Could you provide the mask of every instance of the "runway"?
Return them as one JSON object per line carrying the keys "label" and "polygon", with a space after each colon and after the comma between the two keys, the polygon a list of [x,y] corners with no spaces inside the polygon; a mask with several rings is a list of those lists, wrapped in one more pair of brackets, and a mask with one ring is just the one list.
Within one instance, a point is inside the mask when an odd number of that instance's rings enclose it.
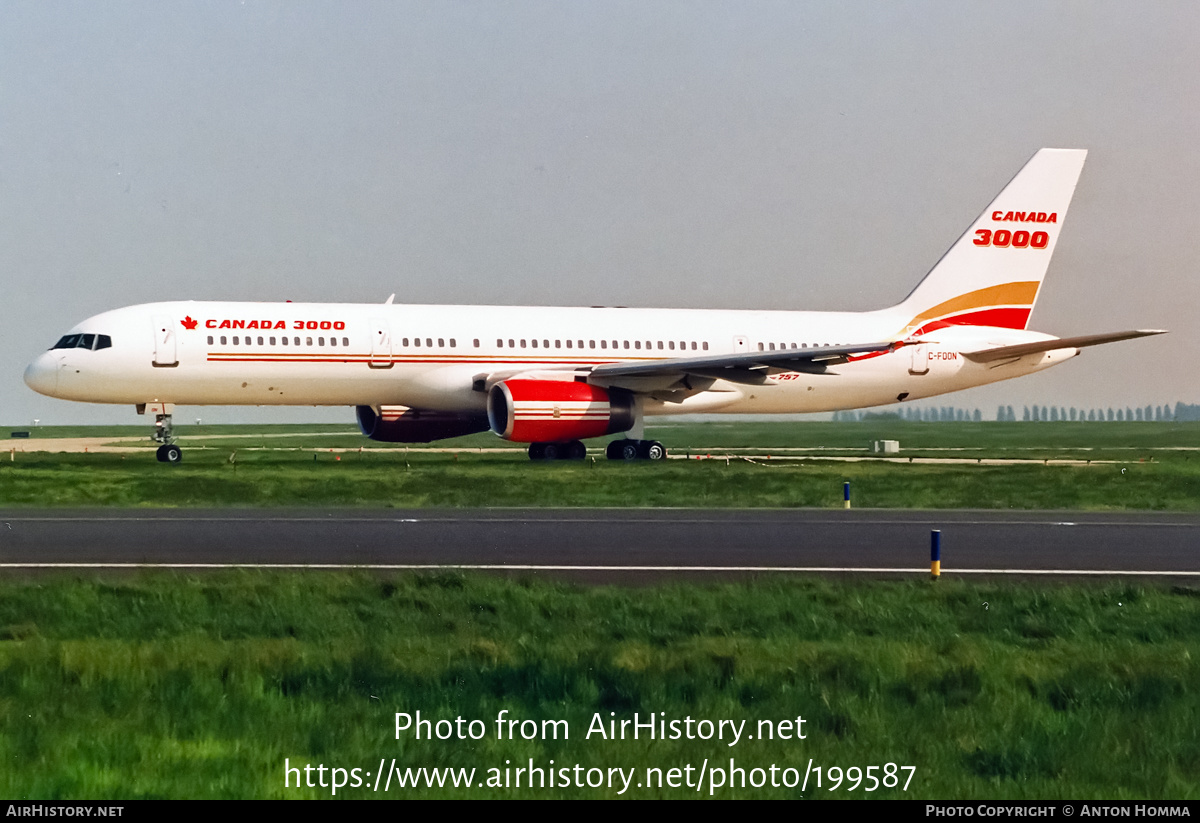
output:
{"label": "runway", "polygon": [[104,510],[0,510],[0,571],[9,576],[37,569],[159,568],[204,569],[233,567],[429,569],[466,568],[623,582],[683,577],[724,578],[785,572],[890,575],[928,574],[930,530],[941,530],[943,575],[1059,575],[1200,578],[1200,514],[1017,512],[1012,511],[491,509],[487,510]]}

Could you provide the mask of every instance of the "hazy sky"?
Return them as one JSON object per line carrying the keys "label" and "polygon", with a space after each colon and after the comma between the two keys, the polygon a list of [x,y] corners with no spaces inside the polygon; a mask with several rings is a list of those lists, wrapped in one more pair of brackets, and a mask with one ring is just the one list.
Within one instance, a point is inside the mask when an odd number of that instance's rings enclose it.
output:
{"label": "hazy sky", "polygon": [[[20,2],[0,0],[0,264],[5,312],[0,329],[0,424],[146,422],[129,408],[70,403],[37,396],[22,383],[23,366],[78,320],[113,307],[169,299],[381,302],[394,291],[398,302],[868,310],[899,302],[1038,147],[1085,147],[1091,151],[1030,327],[1062,336],[1142,327],[1170,328],[1170,336],[1093,348],[1072,362],[1033,376],[926,402],[995,411],[997,403],[1096,406],[1200,402],[1198,300],[1200,185],[1200,4],[1140,2],[933,3],[699,2]],[[353,420],[350,410],[290,412],[184,408],[180,420]]]}

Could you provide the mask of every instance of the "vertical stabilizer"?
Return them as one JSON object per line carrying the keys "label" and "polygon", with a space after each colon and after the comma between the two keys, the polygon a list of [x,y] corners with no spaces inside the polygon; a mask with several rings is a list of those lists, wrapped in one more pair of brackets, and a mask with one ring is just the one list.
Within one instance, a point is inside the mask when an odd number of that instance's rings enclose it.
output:
{"label": "vertical stabilizer", "polygon": [[1086,150],[1044,148],[1038,151],[942,258],[897,309],[907,320],[906,336],[919,335],[948,325],[973,325],[1025,329],[1044,278],[1087,154]]}

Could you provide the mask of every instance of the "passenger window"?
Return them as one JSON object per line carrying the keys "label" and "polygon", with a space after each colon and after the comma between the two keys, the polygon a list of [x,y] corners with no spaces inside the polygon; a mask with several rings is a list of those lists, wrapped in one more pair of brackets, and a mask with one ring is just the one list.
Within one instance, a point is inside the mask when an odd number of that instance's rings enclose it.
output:
{"label": "passenger window", "polygon": [[226,336],[221,336],[220,341],[221,345],[225,345],[227,344],[227,340]]}
{"label": "passenger window", "polygon": [[[273,336],[269,338],[269,343],[272,347],[276,345],[276,338]],[[211,343],[211,339],[210,337],[210,341]]]}
{"label": "passenger window", "polygon": [[525,339],[521,339],[520,342],[520,347],[525,348],[527,347],[527,343]]}
{"label": "passenger window", "polygon": [[606,349],[607,347],[607,342],[606,340],[602,340],[601,339],[600,344],[601,349]]}
{"label": "passenger window", "polygon": [[455,349],[456,345],[456,340],[452,337],[449,342],[450,342],[450,347]]}
{"label": "passenger window", "polygon": [[535,338],[531,341],[532,345],[532,348],[537,348],[538,346],[538,342]]}
{"label": "passenger window", "polygon": [[324,347],[325,343],[325,341],[324,337],[319,337],[318,340],[318,345],[322,347]]}
{"label": "passenger window", "polygon": [[630,344],[628,340],[624,340],[626,341],[623,341],[623,345],[624,349],[628,349],[630,348]]}
{"label": "passenger window", "polygon": [[438,345],[439,347],[443,347],[445,346],[444,339],[442,338],[438,338]]}
{"label": "passenger window", "polygon": [[289,345],[289,338],[285,337],[281,337],[281,344],[285,346]]}
{"label": "passenger window", "polygon": [[426,337],[425,342],[426,347],[432,347],[432,338],[427,338]]}
{"label": "passenger window", "polygon": [[342,338],[342,343],[343,347],[348,347],[349,343],[347,338],[343,337],[345,338]]}
{"label": "passenger window", "polygon": [[664,347],[663,341],[657,341],[657,348],[661,351]]}
{"label": "passenger window", "polygon": [[214,342],[214,340],[213,336],[208,336],[207,339],[207,344],[211,346]]}
{"label": "passenger window", "polygon": [[337,338],[330,337],[330,346],[336,347],[337,345]]}
{"label": "passenger window", "polygon": [[543,342],[543,348],[549,348],[549,341],[544,339]]}
{"label": "passenger window", "polygon": [[668,341],[668,347],[671,351],[675,349],[675,342],[673,341]]}
{"label": "passenger window", "polygon": [[310,346],[312,346],[313,342],[311,337],[306,337],[306,341],[305,345]]}
{"label": "passenger window", "polygon": [[239,336],[234,336],[232,339],[232,344],[235,345],[239,345]]}
{"label": "passenger window", "polygon": [[508,347],[512,348],[516,346],[514,344],[514,339],[508,339]]}
{"label": "passenger window", "polygon": [[559,350],[562,346],[561,345],[561,340],[560,340],[555,339],[555,348]]}
{"label": "passenger window", "polygon": [[703,350],[707,351],[709,349],[709,345],[707,342],[703,342],[702,345]]}

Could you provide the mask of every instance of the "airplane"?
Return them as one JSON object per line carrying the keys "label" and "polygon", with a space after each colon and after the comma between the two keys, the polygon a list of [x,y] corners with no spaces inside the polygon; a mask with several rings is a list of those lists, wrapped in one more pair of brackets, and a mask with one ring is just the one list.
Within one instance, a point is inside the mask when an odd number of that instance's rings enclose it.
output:
{"label": "airplane", "polygon": [[528,446],[531,460],[582,459],[587,439],[621,434],[605,450],[611,460],[663,459],[668,454],[662,442],[644,439],[646,417],[701,413],[803,413],[862,408],[916,400],[1037,372],[1076,357],[1084,347],[1163,333],[1149,328],[1058,339],[1027,327],[1087,154],[1086,150],[1043,148],[1036,153],[901,303],[868,312],[424,305],[376,304],[161,301],[103,312],[77,324],[28,366],[23,379],[34,390],[48,396],[92,403],[129,404],[154,415],[158,461],[176,464],[183,458],[171,424],[176,405],[271,405],[354,406],[362,434],[377,441],[422,443],[484,431]]}

